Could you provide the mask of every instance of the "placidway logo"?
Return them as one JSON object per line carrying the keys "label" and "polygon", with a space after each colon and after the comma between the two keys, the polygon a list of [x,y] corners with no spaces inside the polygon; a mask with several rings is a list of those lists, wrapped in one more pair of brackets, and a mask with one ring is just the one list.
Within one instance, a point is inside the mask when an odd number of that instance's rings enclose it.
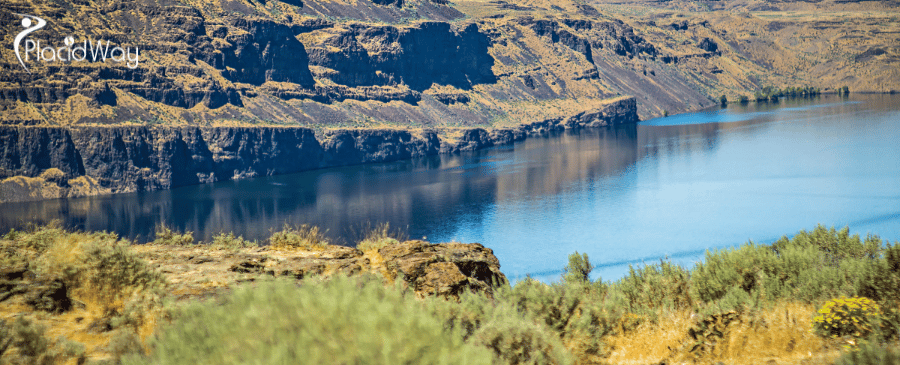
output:
{"label": "placidway logo", "polygon": [[59,47],[47,46],[42,48],[39,40],[26,39],[24,43],[24,61],[20,51],[22,40],[30,34],[44,27],[47,23],[44,19],[31,15],[14,13],[22,18],[21,24],[25,29],[16,36],[14,42],[14,51],[19,62],[26,71],[30,72],[25,62],[30,61],[30,54],[36,60],[41,62],[60,61],[86,61],[90,55],[90,62],[104,62],[108,59],[115,62],[125,62],[127,67],[134,69],[139,65],[139,52],[137,46],[133,50],[129,47],[123,48],[119,46],[110,47],[110,41],[97,39],[95,43],[89,39],[84,40],[83,45],[75,46],[75,40],[71,35],[64,38],[65,47]]}

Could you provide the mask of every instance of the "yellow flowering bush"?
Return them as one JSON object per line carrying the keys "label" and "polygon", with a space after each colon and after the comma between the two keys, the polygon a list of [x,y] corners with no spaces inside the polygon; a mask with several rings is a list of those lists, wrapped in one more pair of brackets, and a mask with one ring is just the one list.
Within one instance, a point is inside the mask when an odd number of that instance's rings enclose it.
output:
{"label": "yellow flowering bush", "polygon": [[866,297],[855,297],[849,298],[843,296],[826,302],[818,312],[819,314],[813,320],[813,326],[820,335],[825,336],[840,337],[849,335],[857,338],[867,336],[879,325],[882,312],[876,302]]}

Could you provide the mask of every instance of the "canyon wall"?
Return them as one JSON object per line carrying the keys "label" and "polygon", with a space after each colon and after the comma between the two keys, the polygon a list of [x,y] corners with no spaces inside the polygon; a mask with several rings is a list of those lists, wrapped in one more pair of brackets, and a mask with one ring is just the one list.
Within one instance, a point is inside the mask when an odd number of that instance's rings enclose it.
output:
{"label": "canyon wall", "polygon": [[513,143],[534,135],[557,130],[607,126],[638,122],[635,98],[620,98],[603,107],[565,118],[559,118],[507,128],[490,129],[466,128],[442,136],[434,130],[366,129],[339,129],[326,131],[319,136],[311,129],[302,127],[154,127],[140,126],[76,127],[0,126],[0,202],[8,202],[163,189],[202,183],[290,173],[320,168],[366,163],[393,161],[443,153],[456,153]]}

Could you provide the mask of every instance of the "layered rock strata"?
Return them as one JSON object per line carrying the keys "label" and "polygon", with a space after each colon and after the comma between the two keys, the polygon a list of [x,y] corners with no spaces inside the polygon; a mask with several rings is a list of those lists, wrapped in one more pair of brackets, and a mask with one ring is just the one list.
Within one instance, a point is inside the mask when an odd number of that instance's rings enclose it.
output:
{"label": "layered rock strata", "polygon": [[454,153],[513,143],[532,135],[558,130],[617,125],[638,121],[634,98],[622,98],[605,106],[566,118],[557,118],[510,128],[491,129],[473,128],[457,130],[458,138],[442,137],[434,130],[344,129],[326,131],[319,136],[312,129],[301,127],[153,127],[138,126],[78,127],[0,126],[0,202],[22,201],[87,195],[154,190],[219,181],[290,173],[314,169],[365,163],[393,161],[443,153]]}

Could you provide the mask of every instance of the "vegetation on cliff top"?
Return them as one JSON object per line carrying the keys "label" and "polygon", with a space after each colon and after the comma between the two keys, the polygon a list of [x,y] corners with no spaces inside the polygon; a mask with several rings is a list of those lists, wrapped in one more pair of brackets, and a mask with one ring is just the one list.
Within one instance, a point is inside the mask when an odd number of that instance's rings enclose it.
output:
{"label": "vegetation on cliff top", "polygon": [[[309,279],[259,279],[205,301],[172,304],[161,289],[172,285],[121,240],[111,234],[70,232],[51,226],[6,234],[0,241],[3,265],[0,295],[0,358],[11,363],[106,361],[132,363],[206,363],[289,362],[341,359],[347,363],[604,363],[713,362],[746,363],[812,361],[816,363],[889,363],[897,358],[900,325],[900,244],[888,244],[875,236],[861,237],[821,226],[765,246],[751,242],[733,249],[712,250],[693,269],[664,262],[632,268],[626,277],[616,281],[590,280],[591,264],[586,254],[572,254],[562,281],[548,284],[527,279],[512,285],[499,283],[492,291],[462,292],[455,296],[418,298],[407,280],[384,284],[384,276],[366,274],[349,278],[341,274]],[[369,235],[380,240],[367,251],[379,255],[402,243],[386,239],[387,226]],[[318,250],[315,245],[289,245],[291,249]],[[286,236],[304,230],[288,227]],[[177,234],[160,230],[161,237]],[[223,240],[241,240],[225,234]],[[220,248],[236,250],[225,243]]]}

